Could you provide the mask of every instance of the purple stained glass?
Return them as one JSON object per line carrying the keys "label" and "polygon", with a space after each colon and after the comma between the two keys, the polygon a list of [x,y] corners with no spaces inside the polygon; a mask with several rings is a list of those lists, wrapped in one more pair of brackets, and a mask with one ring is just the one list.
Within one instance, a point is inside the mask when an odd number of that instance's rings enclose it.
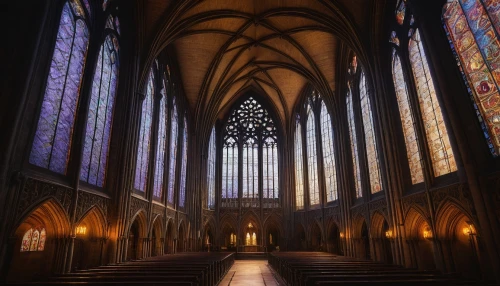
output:
{"label": "purple stained glass", "polygon": [[91,7],[89,1],[90,0],[83,0],[83,2],[90,17],[91,15],[92,17],[91,12]]}
{"label": "purple stained glass", "polygon": [[153,192],[154,197],[158,198],[162,198],[163,184],[163,180],[165,168],[165,162],[166,140],[167,135],[166,131],[167,123],[166,109],[167,111],[166,102],[167,104],[165,83],[166,82],[162,81],[163,86],[161,91],[162,95],[160,102],[160,109],[159,120],[157,148],[156,154],[155,165],[154,185]]}
{"label": "purple stained glass", "polygon": [[118,73],[118,63],[116,60],[114,45],[112,40],[113,36],[107,36],[101,47],[94,76],[88,114],[84,149],[82,159],[82,167],[80,177],[81,180],[100,187],[104,185],[108,154],[115,98]]}
{"label": "purple stained glass", "polygon": [[238,147],[234,139],[231,136],[225,143],[223,150],[223,162],[222,183],[222,198],[227,198],[229,199],[234,198],[238,198]]}
{"label": "purple stained glass", "polygon": [[178,118],[176,102],[174,97],[171,118],[170,144],[169,164],[168,189],[167,199],[169,203],[174,204],[174,194],[176,162],[177,157],[178,141]]}
{"label": "purple stained glass", "polygon": [[187,166],[187,154],[188,146],[187,137],[188,129],[186,117],[184,117],[183,139],[182,147],[181,168],[179,194],[179,206],[184,208],[185,204],[186,186],[186,182],[187,176],[186,178]]}
{"label": "purple stained glass", "polygon": [[153,109],[153,104],[154,82],[153,73],[151,69],[149,76],[146,94],[146,98],[142,101],[142,112],[141,116],[139,140],[137,156],[135,179],[134,188],[143,192],[146,190],[148,167],[149,163],[150,145],[152,121]]}
{"label": "purple stained glass", "polygon": [[82,12],[74,11],[82,9],[75,0],[71,5],[67,2],[63,8],[53,55],[38,123],[30,156],[30,163],[61,174],[65,174],[69,157],[73,129],[82,77],[87,51],[89,36],[88,29],[83,19],[75,18],[74,14]]}
{"label": "purple stained glass", "polygon": [[258,152],[258,146],[253,138],[249,138],[245,143],[243,147],[243,198],[258,199],[258,163],[259,159]]}
{"label": "purple stained glass", "polygon": [[208,153],[207,168],[207,183],[208,187],[207,204],[208,208],[211,209],[215,208],[215,175],[216,153],[216,145],[215,128],[212,128],[211,135],[209,141]]}

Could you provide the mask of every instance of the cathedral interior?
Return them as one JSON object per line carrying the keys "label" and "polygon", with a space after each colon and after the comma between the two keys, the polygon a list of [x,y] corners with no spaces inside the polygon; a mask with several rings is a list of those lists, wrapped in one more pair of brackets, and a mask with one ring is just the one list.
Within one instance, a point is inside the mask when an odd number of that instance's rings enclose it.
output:
{"label": "cathedral interior", "polygon": [[[0,93],[0,283],[36,283],[49,277],[81,273],[85,270],[166,259],[189,262],[189,255],[210,255],[262,253],[279,260],[293,254],[301,260],[311,253],[348,260],[452,276],[462,281],[480,281],[481,285],[500,283],[500,52],[500,0],[182,0],[51,0],[47,1],[12,1],[2,5],[2,18],[8,22],[1,53],[3,74]],[[268,259],[272,268],[278,262]]]}

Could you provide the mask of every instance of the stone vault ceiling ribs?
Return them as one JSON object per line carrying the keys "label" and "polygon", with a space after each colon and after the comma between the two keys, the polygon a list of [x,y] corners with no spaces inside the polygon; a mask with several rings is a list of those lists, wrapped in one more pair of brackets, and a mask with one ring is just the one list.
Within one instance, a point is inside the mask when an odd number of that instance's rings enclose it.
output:
{"label": "stone vault ceiling ribs", "polygon": [[[163,2],[159,0],[147,0],[145,7],[154,7],[155,11],[150,13],[156,26],[151,42],[151,48],[144,62],[145,68],[165,46],[174,45],[183,83],[183,87],[190,107],[196,116],[195,122],[212,122],[223,115],[228,105],[238,96],[238,92],[251,88],[265,94],[276,109],[281,121],[285,122],[291,115],[292,109],[305,84],[310,83],[326,96],[333,96],[335,91],[335,66],[339,42],[344,42],[359,54],[362,46],[356,36],[365,20],[357,18],[367,10],[356,7],[363,3],[367,4],[371,1],[283,0],[243,0],[239,1],[227,0],[179,1]],[[351,12],[355,12],[357,20],[352,20]],[[162,18],[158,20],[159,11],[163,11]]]}

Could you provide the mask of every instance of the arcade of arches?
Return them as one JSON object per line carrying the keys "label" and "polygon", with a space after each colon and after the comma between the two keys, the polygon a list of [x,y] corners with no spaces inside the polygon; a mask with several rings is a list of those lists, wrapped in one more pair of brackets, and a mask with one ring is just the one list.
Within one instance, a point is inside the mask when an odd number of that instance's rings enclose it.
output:
{"label": "arcade of arches", "polygon": [[198,1],[53,0],[3,4],[4,18],[14,24],[4,36],[2,67],[5,75],[0,90],[0,281],[16,281],[149,257],[191,251],[264,252],[298,250],[321,251],[424,269],[437,269],[445,273],[458,273],[466,277],[500,282],[500,224],[500,2],[493,0],[290,0]]}

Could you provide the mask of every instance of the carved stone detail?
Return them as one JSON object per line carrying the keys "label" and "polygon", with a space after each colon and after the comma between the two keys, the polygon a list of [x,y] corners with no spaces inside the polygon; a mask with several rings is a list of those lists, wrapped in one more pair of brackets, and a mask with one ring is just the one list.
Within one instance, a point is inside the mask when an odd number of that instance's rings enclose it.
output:
{"label": "carved stone detail", "polygon": [[146,201],[135,197],[131,197],[130,208],[130,217],[132,218],[138,211],[142,209],[142,210],[147,211],[148,205],[149,203]]}
{"label": "carved stone detail", "polygon": [[95,206],[99,207],[102,212],[104,217],[107,218],[108,207],[109,199],[103,197],[98,195],[79,190],[78,194],[79,194],[77,207],[76,212],[76,221],[80,221],[85,214],[93,207]]}

